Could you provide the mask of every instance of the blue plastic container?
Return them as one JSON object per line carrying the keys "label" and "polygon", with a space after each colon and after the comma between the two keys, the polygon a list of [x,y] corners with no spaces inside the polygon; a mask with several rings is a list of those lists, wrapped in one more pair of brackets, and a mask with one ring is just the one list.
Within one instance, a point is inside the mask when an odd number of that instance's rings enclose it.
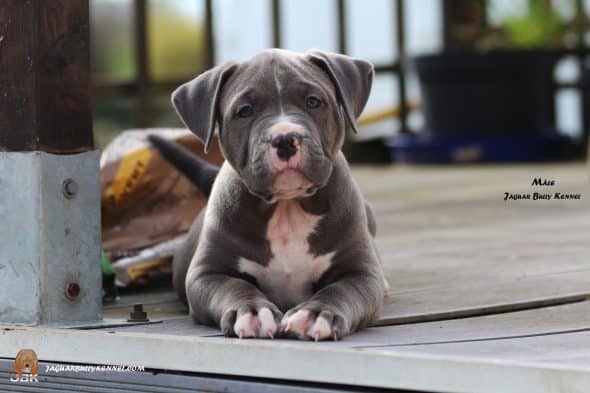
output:
{"label": "blue plastic container", "polygon": [[433,135],[428,133],[396,135],[387,140],[385,144],[389,147],[392,160],[396,162],[420,163],[503,162],[523,162],[557,160],[570,158],[575,146],[570,137],[552,131],[540,134],[527,134],[513,135],[502,133],[487,135],[461,136],[445,135]]}

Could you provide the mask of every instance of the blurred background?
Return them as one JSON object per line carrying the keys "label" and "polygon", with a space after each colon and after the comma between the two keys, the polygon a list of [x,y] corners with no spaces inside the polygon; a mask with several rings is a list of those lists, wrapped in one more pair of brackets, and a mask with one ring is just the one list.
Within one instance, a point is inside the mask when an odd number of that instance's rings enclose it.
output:
{"label": "blurred background", "polygon": [[583,158],[586,150],[590,115],[588,96],[589,77],[587,59],[590,34],[588,27],[589,0],[370,0],[91,0],[92,71],[94,95],[94,121],[96,144],[102,148],[122,130],[132,128],[182,126],[169,103],[169,95],[175,87],[210,67],[231,59],[243,60],[266,48],[278,47],[299,51],[315,48],[366,58],[375,64],[376,76],[370,100],[360,121],[361,132],[347,141],[347,156],[354,161],[457,162],[497,161],[541,161]]}

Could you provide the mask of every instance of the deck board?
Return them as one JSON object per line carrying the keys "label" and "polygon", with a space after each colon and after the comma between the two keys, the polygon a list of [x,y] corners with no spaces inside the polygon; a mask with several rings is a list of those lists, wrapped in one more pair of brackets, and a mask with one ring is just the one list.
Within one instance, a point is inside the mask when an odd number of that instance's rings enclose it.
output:
{"label": "deck board", "polygon": [[[406,324],[482,315],[578,302],[590,297],[590,270],[584,271],[544,275],[506,281],[491,281],[459,285],[455,287],[429,288],[419,291],[410,291],[390,295],[388,304],[376,326]],[[169,293],[157,292],[153,297],[163,296],[163,302],[153,302],[146,298],[147,302],[144,307],[153,321],[165,321],[164,325],[152,325],[126,326],[118,328],[127,331],[145,331],[202,336],[219,335],[219,330],[194,324],[191,318],[187,316],[185,307]],[[125,318],[132,304],[107,309],[102,313],[109,318]],[[134,297],[136,301],[142,297]]]}
{"label": "deck board", "polygon": [[[514,310],[582,298],[589,294],[590,286],[585,285],[590,267],[590,244],[587,240],[590,232],[590,192],[586,167],[562,166],[456,168],[442,169],[438,168],[356,169],[354,174],[376,214],[378,231],[377,242],[391,290],[379,324],[403,323],[472,315],[481,315],[496,311]],[[587,198],[571,201],[503,201],[504,192],[536,192],[578,192]],[[531,187],[532,176],[555,179],[556,187]]]}
{"label": "deck board", "polygon": [[[590,331],[590,300],[575,303],[516,312],[511,312],[485,316],[391,326],[383,326],[370,328],[350,336],[339,342],[327,341],[314,345],[321,347],[378,348],[390,348],[402,346],[420,347],[438,343],[454,343],[510,339],[516,337],[527,337],[586,331]],[[218,337],[221,333],[216,329],[195,325],[189,317],[166,320],[159,324],[109,328],[108,332],[159,334],[178,336]],[[579,348],[585,348],[590,352],[590,342],[578,342]],[[293,343],[293,340],[277,339],[278,343]]]}
{"label": "deck board", "polygon": [[[181,371],[403,389],[464,392],[589,392],[590,378],[590,192],[587,168],[579,164],[522,166],[353,168],[353,173],[376,213],[378,229],[377,242],[391,290],[379,325],[350,336],[343,341],[315,343],[290,340],[242,340],[221,338],[217,329],[194,325],[169,288],[126,296],[117,304],[103,309],[108,318],[125,318],[134,302],[143,302],[151,319],[160,323],[99,329],[89,331],[23,328],[0,329],[0,357],[12,357],[20,348],[34,347],[42,360],[85,363],[135,363],[141,358],[148,367]],[[530,185],[533,176],[557,180],[553,191],[583,193],[582,201],[533,201],[503,202],[503,192],[535,191]]]}
{"label": "deck board", "polygon": [[162,334],[177,335],[199,337],[214,337],[222,335],[219,329],[199,324],[195,324],[191,317],[186,315],[180,317],[164,319],[157,323],[141,325],[124,326],[120,327],[108,328],[108,332],[143,333]]}
{"label": "deck board", "polygon": [[34,348],[41,360],[63,363],[100,364],[140,364],[152,369],[264,378],[385,388],[409,389],[420,391],[438,391],[495,393],[499,391],[506,393],[534,392],[539,393],[587,393],[590,382],[590,365],[577,362],[570,364],[546,362],[539,363],[495,356],[492,352],[486,356],[458,356],[451,351],[441,354],[431,354],[422,346],[383,348],[350,348],[343,345],[333,345],[287,340],[244,340],[215,337],[199,337],[176,335],[94,331],[87,331],[24,327],[6,328],[0,326],[0,357],[12,357],[22,348]]}
{"label": "deck board", "polygon": [[[590,294],[590,244],[587,240],[590,232],[590,198],[574,201],[529,201],[503,202],[503,192],[549,191],[540,187],[531,187],[532,176],[556,179],[557,185],[550,190],[564,192],[579,192],[590,196],[587,171],[582,165],[532,166],[444,168],[366,167],[354,168],[353,173],[376,213],[378,228],[377,242],[391,290],[378,324],[385,325],[436,320],[524,309],[579,300]],[[155,320],[184,315],[186,310],[169,290],[126,296],[119,305],[105,309],[105,316],[112,318],[125,316],[132,303],[141,300]]]}
{"label": "deck board", "polygon": [[408,291],[390,294],[379,320],[376,325],[388,325],[403,324],[506,312],[574,302],[582,300],[590,296],[590,269],[575,272],[559,273],[506,280],[488,279],[472,280],[451,286],[434,287],[418,291]]}
{"label": "deck board", "polygon": [[[395,346],[396,351],[415,353],[417,349],[422,353],[444,356],[458,356],[476,359],[494,358],[506,361],[522,361],[540,363],[581,366],[582,365],[590,365],[590,331],[544,335],[487,341],[478,341],[458,342],[423,345],[418,348],[414,346]],[[389,347],[383,347],[379,349],[387,351]],[[366,348],[371,351],[377,348]]]}
{"label": "deck board", "polygon": [[[346,345],[358,348],[411,346],[415,348],[437,343],[453,343],[483,341],[492,341],[520,337],[548,335],[585,331],[590,331],[590,300],[565,305],[546,307],[536,309],[467,318],[393,326],[386,326],[371,328],[349,337],[346,341]],[[580,346],[590,351],[590,342],[579,342]]]}

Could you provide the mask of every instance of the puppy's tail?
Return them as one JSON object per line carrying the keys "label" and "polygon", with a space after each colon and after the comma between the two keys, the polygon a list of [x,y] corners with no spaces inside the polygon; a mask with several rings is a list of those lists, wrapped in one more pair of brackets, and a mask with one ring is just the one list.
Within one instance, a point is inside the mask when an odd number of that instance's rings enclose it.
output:
{"label": "puppy's tail", "polygon": [[209,197],[213,183],[219,171],[219,168],[204,161],[182,146],[178,144],[156,135],[149,135],[148,139],[151,143],[161,154],[169,162],[184,175],[187,179],[191,181],[205,197]]}

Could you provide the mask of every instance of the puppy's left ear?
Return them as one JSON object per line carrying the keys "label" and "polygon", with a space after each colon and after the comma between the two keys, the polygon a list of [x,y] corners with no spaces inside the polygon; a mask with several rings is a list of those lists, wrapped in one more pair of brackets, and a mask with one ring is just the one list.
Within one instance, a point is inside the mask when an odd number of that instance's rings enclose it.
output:
{"label": "puppy's left ear", "polygon": [[201,74],[194,79],[178,87],[172,94],[172,102],[174,107],[185,125],[194,133],[199,137],[204,144],[204,150],[207,154],[214,133],[217,122],[219,100],[221,96],[221,90],[225,82],[233,72],[238,64],[234,62],[228,62],[219,66],[213,68]]}
{"label": "puppy's left ear", "polygon": [[309,60],[324,70],[328,75],[335,87],[338,99],[343,108],[345,116],[350,126],[355,133],[357,132],[356,124],[356,120],[362,112],[367,102],[370,92],[372,84],[374,72],[373,65],[367,61],[339,54],[323,52],[318,50],[311,50],[306,53]]}

